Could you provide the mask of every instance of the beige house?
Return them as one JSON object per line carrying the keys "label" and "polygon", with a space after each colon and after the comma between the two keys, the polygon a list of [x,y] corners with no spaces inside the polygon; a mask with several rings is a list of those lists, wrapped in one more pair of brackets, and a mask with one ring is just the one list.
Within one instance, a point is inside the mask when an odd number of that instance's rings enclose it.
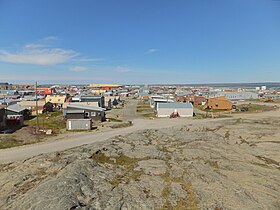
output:
{"label": "beige house", "polygon": [[95,95],[101,95],[105,93],[107,91],[103,89],[93,89],[92,91],[91,89],[91,93]]}
{"label": "beige house", "polygon": [[[36,101],[21,101],[16,103],[19,104],[17,105],[23,106],[27,108],[31,109],[32,113],[31,115],[36,115]],[[38,101],[37,100],[37,105],[38,113],[41,114],[43,110],[44,104],[45,106],[45,101],[40,101],[42,100]]]}
{"label": "beige house", "polygon": [[47,95],[47,97],[45,99],[45,103],[49,102],[56,105],[62,105],[64,104],[66,100],[66,96],[64,95]]}

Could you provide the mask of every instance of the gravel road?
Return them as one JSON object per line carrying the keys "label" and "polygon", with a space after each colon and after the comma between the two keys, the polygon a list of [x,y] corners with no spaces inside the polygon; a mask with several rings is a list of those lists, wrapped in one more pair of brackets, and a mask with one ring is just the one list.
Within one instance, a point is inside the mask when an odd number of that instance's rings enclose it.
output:
{"label": "gravel road", "polygon": [[[156,119],[152,120],[144,119],[137,119],[133,120],[133,126],[129,127],[123,128],[100,132],[84,133],[79,133],[68,135],[63,136],[59,136],[56,140],[52,141],[45,142],[6,149],[0,150],[0,163],[7,163],[27,159],[33,157],[37,155],[53,152],[65,150],[83,145],[99,142],[105,141],[110,138],[115,136],[128,134],[137,131],[147,129],[157,129],[166,128],[174,126],[192,124],[201,124],[208,123],[214,120],[219,121],[228,120],[228,118],[218,119],[207,119],[195,120],[191,118],[179,118],[177,119]],[[240,118],[244,118],[260,120],[262,118],[280,116],[280,111],[280,110],[253,114],[238,114],[234,115],[229,119]],[[133,113],[130,114],[129,119],[133,118]],[[132,102],[131,107],[136,106]]]}

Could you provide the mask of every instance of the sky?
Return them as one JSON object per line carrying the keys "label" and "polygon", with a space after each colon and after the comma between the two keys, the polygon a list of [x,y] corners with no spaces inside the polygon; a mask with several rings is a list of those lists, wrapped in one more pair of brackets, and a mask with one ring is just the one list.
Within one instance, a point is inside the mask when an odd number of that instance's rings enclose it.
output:
{"label": "sky", "polygon": [[280,0],[137,0],[5,0],[0,0],[0,82],[25,83],[65,83],[69,84],[92,83],[151,84],[237,83],[244,82],[280,82]]}

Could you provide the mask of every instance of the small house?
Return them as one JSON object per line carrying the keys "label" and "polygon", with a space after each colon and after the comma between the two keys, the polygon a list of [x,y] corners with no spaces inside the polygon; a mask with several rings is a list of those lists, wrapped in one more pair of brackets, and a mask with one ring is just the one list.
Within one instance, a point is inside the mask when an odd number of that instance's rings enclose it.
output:
{"label": "small house", "polygon": [[15,105],[11,105],[6,108],[7,116],[8,119],[10,115],[11,116],[23,116],[24,118],[24,119],[30,116],[30,110],[27,108],[23,106],[17,105],[19,104],[13,104]]}
{"label": "small house", "polygon": [[205,109],[216,110],[231,110],[232,108],[232,102],[227,100],[225,96],[219,96],[221,97],[211,98],[207,99],[207,101],[203,108],[205,111]]}
{"label": "small house", "polygon": [[105,107],[105,103],[104,96],[100,96],[86,95],[77,95],[72,98],[71,102],[97,102],[99,107],[105,108],[103,107]]}
{"label": "small house", "polygon": [[15,105],[8,106],[6,109],[6,113],[7,125],[10,126],[22,126],[24,122],[24,119],[28,117],[30,114],[30,110],[25,107],[23,107],[17,104],[13,104]]}
{"label": "small house", "polygon": [[91,119],[68,119],[66,124],[67,130],[91,130],[92,128],[92,123]]}
{"label": "small house", "polygon": [[65,103],[66,99],[66,95],[47,95],[45,101],[46,103],[49,102],[53,104],[55,108],[56,107],[63,107],[61,106]]}
{"label": "small house", "polygon": [[150,107],[155,109],[155,110],[157,109],[157,105],[160,103],[174,103],[174,100],[165,98],[153,98],[155,99],[151,99],[150,102]]}
{"label": "small house", "polygon": [[194,105],[202,105],[206,103],[206,98],[202,96],[189,95],[186,95],[182,96],[176,96],[176,101],[179,102],[188,102],[193,104]]}
{"label": "small house", "polygon": [[105,109],[100,107],[95,106],[81,105],[77,105],[71,104],[73,105],[68,105],[64,111],[64,116],[65,114],[66,119],[90,119],[93,121],[100,121],[102,122],[106,120],[105,113]]}

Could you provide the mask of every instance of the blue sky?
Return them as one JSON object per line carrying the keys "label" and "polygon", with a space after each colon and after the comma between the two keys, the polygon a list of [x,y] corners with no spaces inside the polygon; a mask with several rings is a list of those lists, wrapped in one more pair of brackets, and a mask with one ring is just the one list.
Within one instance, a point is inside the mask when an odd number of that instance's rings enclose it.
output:
{"label": "blue sky", "polygon": [[26,0],[0,0],[0,81],[28,83],[37,80],[42,83],[46,82],[57,83],[121,83],[130,84],[175,83],[261,82],[270,81],[279,82],[280,74],[280,1],[273,0],[138,0]]}

